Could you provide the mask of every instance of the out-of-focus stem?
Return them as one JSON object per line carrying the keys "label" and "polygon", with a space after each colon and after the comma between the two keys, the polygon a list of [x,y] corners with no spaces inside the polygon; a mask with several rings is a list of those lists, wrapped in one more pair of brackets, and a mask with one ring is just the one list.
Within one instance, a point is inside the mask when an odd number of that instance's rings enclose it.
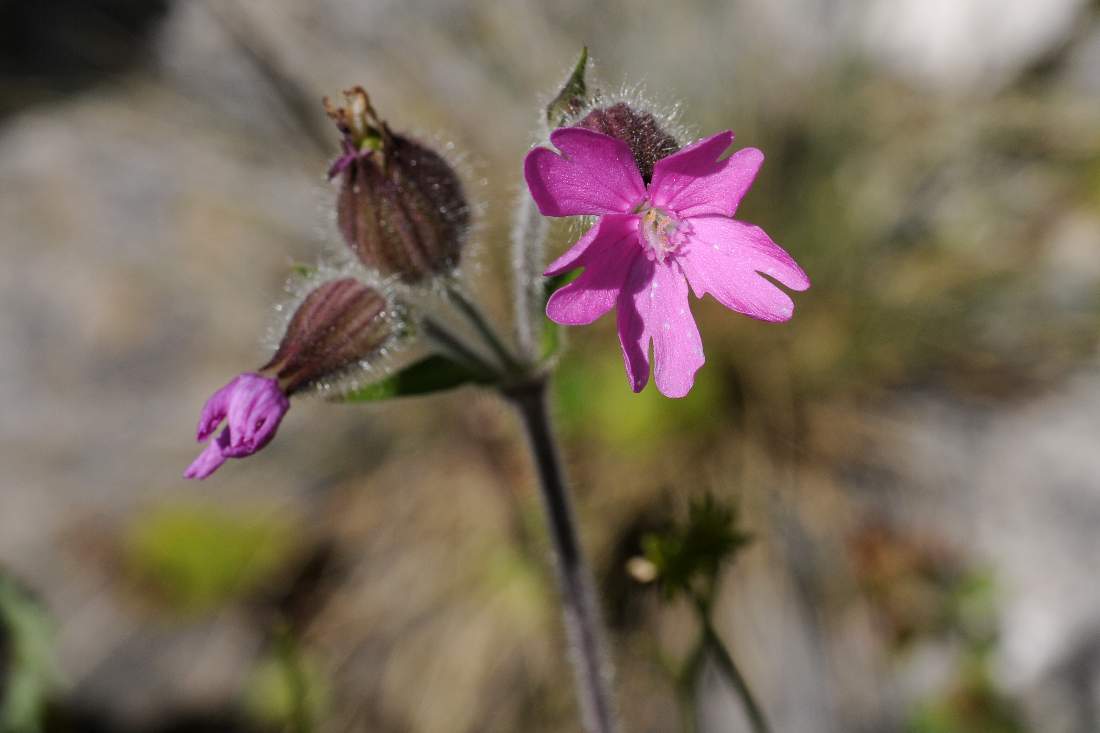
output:
{"label": "out-of-focus stem", "polygon": [[542,271],[545,258],[545,244],[549,227],[548,221],[541,215],[527,191],[522,190],[517,204],[512,239],[516,339],[521,360],[531,364],[537,362],[540,355],[540,342],[543,319],[541,311],[543,300],[543,284]]}
{"label": "out-of-focus stem", "polygon": [[770,733],[770,728],[762,710],[745,679],[711,621],[710,604],[700,599],[696,599],[696,606],[702,630],[702,645],[714,658],[720,671],[732,685],[741,702],[754,733]]}
{"label": "out-of-focus stem", "polygon": [[308,697],[308,686],[301,653],[298,643],[289,627],[278,630],[276,640],[277,653],[286,678],[290,705],[289,716],[290,730],[294,733],[313,733],[312,717]]}
{"label": "out-of-focus stem", "polygon": [[546,405],[546,378],[540,377],[531,382],[508,390],[505,394],[517,408],[525,428],[538,476],[556,556],[567,632],[584,727],[590,733],[614,733],[617,729],[615,705],[611,688],[611,666],[606,650],[602,623],[592,587],[590,573],[578,540],[568,491]]}
{"label": "out-of-focus stem", "polygon": [[515,357],[503,342],[496,330],[488,321],[479,307],[469,299],[457,284],[452,283],[448,285],[447,292],[452,302],[459,311],[474,328],[500,361],[503,367],[507,370],[513,372],[520,366]]}
{"label": "out-of-focus stem", "polygon": [[499,377],[500,373],[499,369],[487,361],[461,338],[444,325],[432,318],[424,318],[421,324],[424,336],[439,350],[469,367],[486,375]]}
{"label": "out-of-focus stem", "polygon": [[698,720],[696,695],[698,678],[706,658],[706,641],[701,637],[688,657],[677,679],[676,691],[685,733],[698,733]]}

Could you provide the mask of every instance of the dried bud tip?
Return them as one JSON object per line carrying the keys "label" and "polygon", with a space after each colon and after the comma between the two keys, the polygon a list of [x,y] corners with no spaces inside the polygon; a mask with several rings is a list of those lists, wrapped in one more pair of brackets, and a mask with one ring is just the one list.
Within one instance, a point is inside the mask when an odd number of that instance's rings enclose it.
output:
{"label": "dried bud tip", "polygon": [[386,132],[384,123],[379,119],[363,87],[357,86],[343,92],[346,106],[336,108],[326,96],[322,100],[326,113],[334,122],[346,141],[350,143],[356,151],[366,148],[376,149]]}
{"label": "dried bud tip", "polygon": [[343,92],[345,99],[345,107],[335,107],[327,96],[322,99],[326,114],[332,119],[342,136],[342,155],[331,165],[328,175],[330,180],[338,175],[356,158],[384,148],[390,137],[390,132],[384,121],[379,118],[370,102],[368,94],[360,85]]}
{"label": "dried bud tip", "polygon": [[587,93],[586,76],[588,57],[588,49],[585,45],[572,72],[555,98],[548,106],[546,112],[548,125],[553,129],[562,126],[571,118],[579,113],[587,102]]}
{"label": "dried bud tip", "polygon": [[657,161],[678,151],[680,147],[675,138],[664,130],[652,113],[637,111],[623,101],[608,107],[595,109],[578,122],[577,126],[614,137],[628,144],[643,179],[648,184],[652,176],[654,166]]}

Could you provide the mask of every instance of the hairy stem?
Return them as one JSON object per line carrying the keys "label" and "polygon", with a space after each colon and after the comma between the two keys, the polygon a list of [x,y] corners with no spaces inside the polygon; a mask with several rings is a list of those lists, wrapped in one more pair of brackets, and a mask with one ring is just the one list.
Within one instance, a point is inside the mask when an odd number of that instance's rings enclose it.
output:
{"label": "hairy stem", "polygon": [[539,344],[543,323],[541,311],[543,300],[543,283],[542,272],[545,256],[545,244],[549,226],[547,221],[540,213],[530,195],[524,190],[521,194],[516,209],[512,241],[516,338],[521,359],[531,364],[539,360]]}
{"label": "hairy stem", "polygon": [[500,375],[499,369],[485,360],[479,353],[443,324],[431,318],[424,318],[421,324],[424,336],[440,351],[447,355],[485,375]]}
{"label": "hairy stem", "polygon": [[589,733],[614,733],[617,729],[615,707],[611,690],[611,667],[605,646],[603,629],[589,571],[577,535],[568,491],[546,405],[546,378],[540,377],[534,381],[508,391],[507,396],[518,409],[525,428],[538,476],[556,556],[567,633],[584,728]]}
{"label": "hairy stem", "polygon": [[504,343],[478,306],[468,298],[458,285],[452,282],[448,284],[447,291],[449,298],[459,311],[474,328],[500,361],[507,371],[516,371],[519,365],[515,357]]}

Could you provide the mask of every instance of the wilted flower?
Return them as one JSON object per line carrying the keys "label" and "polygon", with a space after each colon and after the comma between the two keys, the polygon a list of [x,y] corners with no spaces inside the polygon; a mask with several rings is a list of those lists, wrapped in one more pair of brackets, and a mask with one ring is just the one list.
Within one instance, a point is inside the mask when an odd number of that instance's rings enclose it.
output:
{"label": "wilted flower", "polygon": [[527,185],[542,214],[552,216],[596,215],[600,217],[578,242],[544,271],[550,277],[581,266],[586,269],[577,279],[554,293],[547,305],[547,316],[562,325],[587,325],[617,306],[617,324],[627,373],[634,392],[642,390],[650,377],[649,347],[653,343],[655,380],[659,390],[668,397],[682,397],[691,390],[695,372],[705,363],[701,340],[688,304],[688,284],[699,298],[709,293],[728,308],[765,321],[786,321],[794,313],[791,298],[762,274],[798,291],[811,285],[804,271],[762,229],[731,218],[764,160],[761,151],[748,147],[719,160],[732,141],[733,133],[726,130],[654,162],[652,180],[646,184],[630,145],[618,138],[574,126],[555,130],[549,138],[561,153],[540,147],[531,151],[524,162]]}
{"label": "wilted flower", "polygon": [[395,332],[387,300],[377,291],[353,278],[347,277],[324,283],[309,293],[292,316],[276,354],[258,373],[248,372],[236,377],[210,397],[202,410],[196,437],[199,442],[207,441],[224,421],[226,427],[202,452],[184,474],[186,478],[202,479],[212,474],[229,458],[242,458],[253,454],[269,444],[290,406],[289,396],[334,377],[374,356],[393,340]]}
{"label": "wilted flower", "polygon": [[345,92],[347,107],[334,108],[325,100],[328,112],[342,134],[343,153],[333,164],[329,172],[329,178],[342,177],[337,206],[337,223],[345,241],[364,264],[386,276],[395,275],[409,285],[451,271],[458,263],[469,225],[469,208],[458,176],[450,164],[427,146],[391,131],[387,123],[378,117],[361,86]]}

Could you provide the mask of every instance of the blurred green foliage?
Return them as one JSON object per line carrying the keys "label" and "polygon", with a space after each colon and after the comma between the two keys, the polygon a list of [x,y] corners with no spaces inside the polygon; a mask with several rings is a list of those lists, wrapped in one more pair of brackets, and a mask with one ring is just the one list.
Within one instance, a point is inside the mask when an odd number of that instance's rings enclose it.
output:
{"label": "blurred green foliage", "polygon": [[663,594],[669,599],[679,596],[701,600],[707,607],[712,602],[720,572],[725,565],[734,559],[738,551],[751,542],[751,536],[738,528],[738,510],[733,504],[720,501],[709,493],[690,502],[686,523],[660,533],[652,533],[644,537],[642,542],[645,557],[655,568]]}
{"label": "blurred green foliage", "polygon": [[984,658],[969,659],[952,689],[941,698],[920,706],[911,717],[906,728],[907,733],[1028,733],[1029,729],[1025,724],[1018,706],[1009,698],[997,689]]}
{"label": "blurred green foliage", "polygon": [[946,628],[961,644],[961,655],[953,681],[943,694],[917,706],[909,722],[908,733],[1025,733],[1029,731],[1018,705],[998,687],[991,668],[991,657],[996,648],[996,588],[992,577],[988,572],[972,571],[963,575],[946,594],[945,603],[947,620]]}
{"label": "blurred green foliage", "polygon": [[279,630],[269,654],[260,660],[247,684],[244,704],[251,717],[260,722],[291,733],[310,733],[322,719],[330,703],[330,687],[321,667],[303,648],[301,642],[287,630]]}
{"label": "blurred green foliage", "polygon": [[182,503],[159,507],[135,520],[125,539],[125,563],[132,576],[158,601],[176,614],[187,616],[206,612],[256,591],[280,569],[297,548],[294,526],[283,517],[271,512],[232,511],[215,506],[197,503]]}
{"label": "blurred green foliage", "polygon": [[575,351],[563,359],[555,379],[556,398],[561,427],[571,439],[595,441],[599,445],[634,455],[652,454],[677,435],[685,434],[697,438],[722,426],[715,421],[714,407],[722,402],[722,381],[714,370],[698,372],[693,390],[683,399],[671,401],[651,386],[637,395],[630,391],[617,342],[612,342],[586,351],[583,355]]}
{"label": "blurred green foliage", "polygon": [[35,733],[41,729],[47,703],[58,681],[53,656],[54,629],[43,609],[6,576],[0,573],[0,730],[4,733]]}

